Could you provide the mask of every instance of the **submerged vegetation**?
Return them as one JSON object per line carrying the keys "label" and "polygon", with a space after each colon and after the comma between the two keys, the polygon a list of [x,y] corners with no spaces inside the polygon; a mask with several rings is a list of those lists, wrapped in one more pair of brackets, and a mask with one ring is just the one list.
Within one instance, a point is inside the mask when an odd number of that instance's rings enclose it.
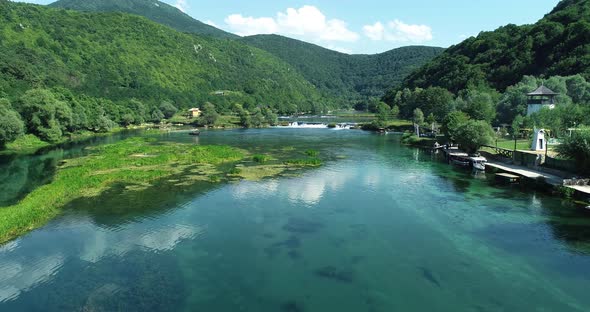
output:
{"label": "submerged vegetation", "polygon": [[150,188],[157,181],[168,181],[179,187],[188,186],[200,181],[216,183],[230,178],[259,179],[280,174],[287,170],[293,170],[306,166],[316,166],[322,163],[319,159],[313,158],[297,161],[271,162],[270,159],[281,158],[263,155],[267,164],[260,162],[253,166],[247,164],[250,158],[247,151],[227,146],[199,146],[186,144],[159,142],[154,139],[132,138],[116,143],[92,148],[89,156],[67,160],[58,170],[52,182],[36,189],[17,204],[0,209],[0,242],[6,241],[43,224],[60,213],[63,207],[74,200],[85,198],[90,199],[99,195],[116,184],[125,186],[125,189],[131,192]]}

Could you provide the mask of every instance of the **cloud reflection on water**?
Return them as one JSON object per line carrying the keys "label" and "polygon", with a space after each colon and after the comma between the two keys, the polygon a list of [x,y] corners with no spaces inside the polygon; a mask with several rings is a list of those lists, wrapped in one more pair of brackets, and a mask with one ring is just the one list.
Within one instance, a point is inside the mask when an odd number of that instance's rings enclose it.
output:
{"label": "cloud reflection on water", "polygon": [[[61,240],[60,244],[53,245],[50,252],[44,254],[42,249],[35,252],[23,251],[23,255],[29,253],[34,255],[27,258],[19,257],[18,248],[32,249],[36,247],[28,244],[28,238],[34,241],[33,235],[3,246],[0,250],[0,303],[18,298],[20,294],[38,286],[48,281],[59,272],[66,261],[77,259],[91,263],[96,263],[105,258],[111,256],[121,257],[127,253],[138,249],[153,252],[160,252],[174,249],[181,241],[194,238],[201,235],[205,232],[205,228],[197,225],[180,224],[173,220],[166,222],[129,223],[124,227],[111,231],[98,227],[87,219],[80,219],[75,227],[71,226],[72,222],[71,218],[66,218],[42,233],[34,233],[48,236],[48,240]],[[67,236],[60,232],[68,232]]]}

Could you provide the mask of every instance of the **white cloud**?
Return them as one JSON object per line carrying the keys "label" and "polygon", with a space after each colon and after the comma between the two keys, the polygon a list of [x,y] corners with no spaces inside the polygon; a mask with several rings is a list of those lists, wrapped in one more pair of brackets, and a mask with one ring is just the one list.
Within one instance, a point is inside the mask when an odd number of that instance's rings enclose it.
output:
{"label": "white cloud", "polygon": [[289,8],[284,12],[278,12],[276,17],[246,17],[240,14],[232,14],[225,19],[225,22],[231,30],[242,36],[258,34],[279,34],[296,36],[316,42],[325,41],[336,41],[353,42],[359,39],[358,34],[348,29],[348,25],[344,21],[337,19],[328,19],[317,7],[306,5],[298,9]]}
{"label": "white cloud", "polygon": [[232,14],[225,19],[225,23],[237,34],[241,36],[247,36],[257,34],[269,34],[278,32],[278,26],[274,19],[262,17],[263,18],[245,17],[240,14]]}
{"label": "white cloud", "polygon": [[365,25],[363,28],[364,34],[370,39],[376,41],[386,40],[386,41],[419,43],[429,41],[433,39],[432,28],[426,25],[408,24],[396,19],[396,20],[388,22],[385,26],[382,22],[377,22],[372,25]]}
{"label": "white cloud", "polygon": [[211,20],[207,20],[206,19],[205,24],[218,28],[220,27],[216,24],[216,23]]}
{"label": "white cloud", "polygon": [[347,54],[351,54],[354,52],[350,49],[338,46],[333,45],[329,45],[325,47],[331,50]]}
{"label": "white cloud", "polygon": [[173,5],[181,11],[185,13],[188,8],[188,4],[186,0],[176,0],[175,5]]}

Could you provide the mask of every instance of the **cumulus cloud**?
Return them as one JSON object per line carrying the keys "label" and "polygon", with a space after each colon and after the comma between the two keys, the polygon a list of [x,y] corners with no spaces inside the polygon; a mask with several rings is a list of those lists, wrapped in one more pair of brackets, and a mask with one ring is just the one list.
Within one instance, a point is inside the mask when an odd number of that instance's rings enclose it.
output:
{"label": "cumulus cloud", "polygon": [[384,41],[404,42],[419,43],[429,41],[433,39],[432,28],[426,25],[408,24],[396,19],[385,24],[377,22],[372,25],[365,25],[363,28],[364,33],[370,40],[379,41],[386,40]]}
{"label": "cumulus cloud", "polygon": [[174,5],[177,8],[183,12],[187,12],[186,11],[188,8],[188,4],[186,0],[177,0]]}
{"label": "cumulus cloud", "polygon": [[216,24],[216,23],[211,20],[207,20],[206,19],[205,24],[218,28],[220,27]]}
{"label": "cumulus cloud", "polygon": [[232,14],[225,19],[225,22],[230,29],[239,35],[244,36],[258,34],[275,34],[292,35],[318,42],[321,41],[336,41],[353,42],[359,39],[358,34],[348,29],[348,25],[344,21],[337,19],[329,19],[315,6],[306,5],[298,9],[289,8],[284,12],[278,12],[275,17],[258,17],[244,16],[240,14]]}

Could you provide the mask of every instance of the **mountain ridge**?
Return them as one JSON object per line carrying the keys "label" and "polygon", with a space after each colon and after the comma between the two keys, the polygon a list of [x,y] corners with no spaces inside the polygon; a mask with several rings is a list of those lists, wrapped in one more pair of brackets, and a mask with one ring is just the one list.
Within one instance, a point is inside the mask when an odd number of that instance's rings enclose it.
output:
{"label": "mountain ridge", "polygon": [[[210,100],[222,111],[228,111],[236,102],[252,108],[262,104],[281,112],[309,111],[314,103],[321,102],[319,92],[303,77],[286,63],[265,51],[235,41],[182,33],[139,16],[120,13],[93,13],[59,9],[43,6],[5,1],[0,1],[0,55],[0,91],[14,99],[29,89],[42,87],[51,88],[65,88],[75,93],[98,98],[104,98],[124,104],[134,98],[153,104],[169,99],[180,107],[199,106]],[[218,90],[226,91],[222,97],[215,94]]]}
{"label": "mountain ridge", "polygon": [[269,52],[295,67],[307,79],[319,89],[332,96],[338,96],[348,101],[357,101],[372,97],[381,97],[389,87],[400,83],[405,76],[428,60],[440,54],[444,49],[436,47],[418,46],[410,46],[393,49],[382,53],[374,54],[348,54],[335,51],[307,42],[278,35],[253,35],[238,40]]}
{"label": "mountain ridge", "polygon": [[175,7],[163,2],[155,0],[94,0],[90,1],[78,0],[59,0],[48,5],[49,7],[91,12],[121,12],[143,16],[153,21],[173,28],[179,31],[192,33],[220,38],[235,39],[239,38],[239,36],[222,30],[195,19]]}
{"label": "mountain ridge", "polygon": [[590,0],[563,0],[549,13],[535,23],[521,26],[509,24],[492,31],[481,32],[478,36],[469,38],[460,43],[449,48],[439,56],[426,64],[406,78],[401,86],[412,89],[417,87],[424,88],[432,86],[442,87],[456,93],[472,85],[486,85],[501,91],[519,82],[525,75],[542,76],[582,74],[586,79],[590,79]]}

